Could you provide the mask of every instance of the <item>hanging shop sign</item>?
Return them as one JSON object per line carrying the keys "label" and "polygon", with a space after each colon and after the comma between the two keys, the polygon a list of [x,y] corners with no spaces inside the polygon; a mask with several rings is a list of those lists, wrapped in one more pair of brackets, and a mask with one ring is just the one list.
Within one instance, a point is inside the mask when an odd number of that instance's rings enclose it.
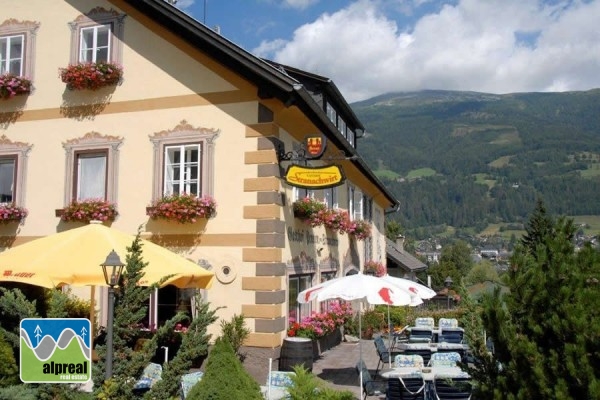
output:
{"label": "hanging shop sign", "polygon": [[285,179],[288,184],[292,186],[309,189],[322,189],[334,187],[342,184],[345,180],[345,176],[340,165],[332,165],[319,167],[303,166],[293,164],[288,167],[285,175]]}
{"label": "hanging shop sign", "polygon": [[313,134],[311,135],[307,135],[304,140],[304,145],[306,149],[305,157],[311,159],[315,159],[320,157],[324,152],[326,148],[326,144],[327,144],[325,135],[319,134]]}

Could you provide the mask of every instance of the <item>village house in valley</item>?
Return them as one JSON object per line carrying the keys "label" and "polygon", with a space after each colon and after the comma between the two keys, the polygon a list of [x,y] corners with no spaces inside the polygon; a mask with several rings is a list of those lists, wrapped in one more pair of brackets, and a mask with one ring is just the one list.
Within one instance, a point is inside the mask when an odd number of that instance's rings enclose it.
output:
{"label": "village house in valley", "polygon": [[[365,129],[330,79],[256,57],[163,0],[0,0],[0,74],[28,78],[32,83],[0,98],[0,187],[3,204],[15,203],[29,211],[24,221],[0,225],[1,246],[8,248],[83,224],[61,220],[60,212],[74,200],[101,199],[116,205],[118,216],[105,224],[133,235],[141,225],[142,236],[192,260],[215,274],[213,286],[200,294],[218,310],[218,317],[228,320],[235,314],[243,314],[251,333],[246,344],[248,359],[275,357],[286,335],[290,317],[300,318],[321,306],[297,304],[296,294],[318,282],[360,270],[368,259],[386,263],[385,212],[397,207],[397,201],[359,156],[357,149]],[[151,204],[166,195],[187,193],[216,200],[216,214],[188,223],[151,218]],[[371,234],[360,236],[321,225],[313,228],[292,211],[294,202],[307,197],[323,200],[330,209],[346,209],[350,220],[367,224]],[[189,309],[195,289],[160,288],[149,300],[148,326],[156,325],[174,315],[178,309]],[[84,83],[76,66],[89,64],[117,67],[105,72],[107,79]],[[106,289],[96,290],[100,322],[106,321]],[[85,298],[91,291],[79,288],[76,293]],[[99,268],[101,261],[81,268]],[[218,323],[210,331],[218,335]]]}

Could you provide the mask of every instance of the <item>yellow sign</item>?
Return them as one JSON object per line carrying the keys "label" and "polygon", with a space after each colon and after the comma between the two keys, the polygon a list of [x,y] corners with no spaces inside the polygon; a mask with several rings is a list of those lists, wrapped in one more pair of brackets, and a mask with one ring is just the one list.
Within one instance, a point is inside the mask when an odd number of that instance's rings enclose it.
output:
{"label": "yellow sign", "polygon": [[333,187],[340,185],[346,180],[341,166],[336,165],[332,165],[321,167],[312,167],[296,165],[290,165],[287,169],[285,176],[286,183],[296,187],[311,189],[321,189]]}

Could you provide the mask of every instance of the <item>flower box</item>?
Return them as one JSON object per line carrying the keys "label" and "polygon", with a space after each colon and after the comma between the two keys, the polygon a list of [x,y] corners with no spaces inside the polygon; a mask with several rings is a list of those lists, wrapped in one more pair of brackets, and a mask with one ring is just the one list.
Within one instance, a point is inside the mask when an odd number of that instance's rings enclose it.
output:
{"label": "flower box", "polygon": [[88,63],[72,64],[65,68],[60,68],[60,77],[62,81],[67,84],[67,89],[72,90],[97,90],[101,88],[119,83],[122,78],[123,72],[122,67],[116,64],[107,62],[100,62],[96,63]]}
{"label": "flower box", "polygon": [[379,277],[383,276],[387,273],[387,269],[385,265],[381,262],[376,261],[372,260],[369,260],[365,262],[364,267],[364,274],[373,275]]}
{"label": "flower box", "polygon": [[0,75],[0,99],[8,99],[20,95],[25,95],[31,93],[32,84],[31,80],[24,77],[17,76],[13,74],[8,73],[6,74]]}
{"label": "flower box", "polygon": [[161,219],[178,222],[183,224],[188,223],[193,223],[200,219],[207,219],[213,217],[216,213],[216,202],[211,196],[196,197],[195,195],[185,194],[177,194],[166,196],[156,201],[150,206],[146,208],[146,214],[152,219]]}
{"label": "flower box", "polygon": [[81,222],[88,223],[93,220],[105,222],[106,221],[114,221],[118,213],[114,204],[102,199],[88,199],[79,201],[75,200],[63,209],[59,209],[55,211],[57,217],[60,217],[62,221],[69,222]]}
{"label": "flower box", "polygon": [[371,236],[371,226],[370,222],[363,220],[356,220],[354,221],[348,221],[346,228],[346,232],[353,237],[358,240],[363,240]]}
{"label": "flower box", "polygon": [[8,204],[0,204],[0,223],[5,224],[16,222],[21,222],[28,214],[27,209],[17,206],[13,203]]}
{"label": "flower box", "polygon": [[[293,209],[294,217],[304,221],[311,222],[311,226],[312,224],[311,219],[315,216],[317,216],[319,212],[327,210],[327,205],[323,202],[310,197],[306,197],[298,200],[293,203]],[[317,224],[312,226],[318,226]]]}

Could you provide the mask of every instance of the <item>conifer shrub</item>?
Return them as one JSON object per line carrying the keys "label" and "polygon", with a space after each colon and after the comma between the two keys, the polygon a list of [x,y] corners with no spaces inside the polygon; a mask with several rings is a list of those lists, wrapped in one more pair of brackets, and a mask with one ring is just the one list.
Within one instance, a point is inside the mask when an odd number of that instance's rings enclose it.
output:
{"label": "conifer shrub", "polygon": [[245,355],[240,353],[240,349],[246,339],[250,333],[250,331],[246,326],[244,316],[234,314],[230,321],[221,320],[220,324],[221,330],[221,337],[224,339],[229,341],[233,348],[235,353],[240,359],[243,362]]}
{"label": "conifer shrub", "polygon": [[19,383],[18,369],[12,346],[6,341],[4,335],[2,331],[0,331],[0,360],[3,360],[0,363],[0,387],[5,387]]}
{"label": "conifer shrub", "polygon": [[327,386],[327,383],[310,372],[301,365],[294,366],[295,375],[291,377],[293,385],[288,388],[289,400],[354,400],[354,396],[352,392],[348,391],[337,391]]}
{"label": "conifer shrub", "polygon": [[263,398],[258,384],[248,373],[243,367],[241,362],[235,353],[229,341],[218,338],[208,357],[205,373],[201,381],[192,388],[188,396],[188,400],[214,400],[231,399],[260,400]]}

